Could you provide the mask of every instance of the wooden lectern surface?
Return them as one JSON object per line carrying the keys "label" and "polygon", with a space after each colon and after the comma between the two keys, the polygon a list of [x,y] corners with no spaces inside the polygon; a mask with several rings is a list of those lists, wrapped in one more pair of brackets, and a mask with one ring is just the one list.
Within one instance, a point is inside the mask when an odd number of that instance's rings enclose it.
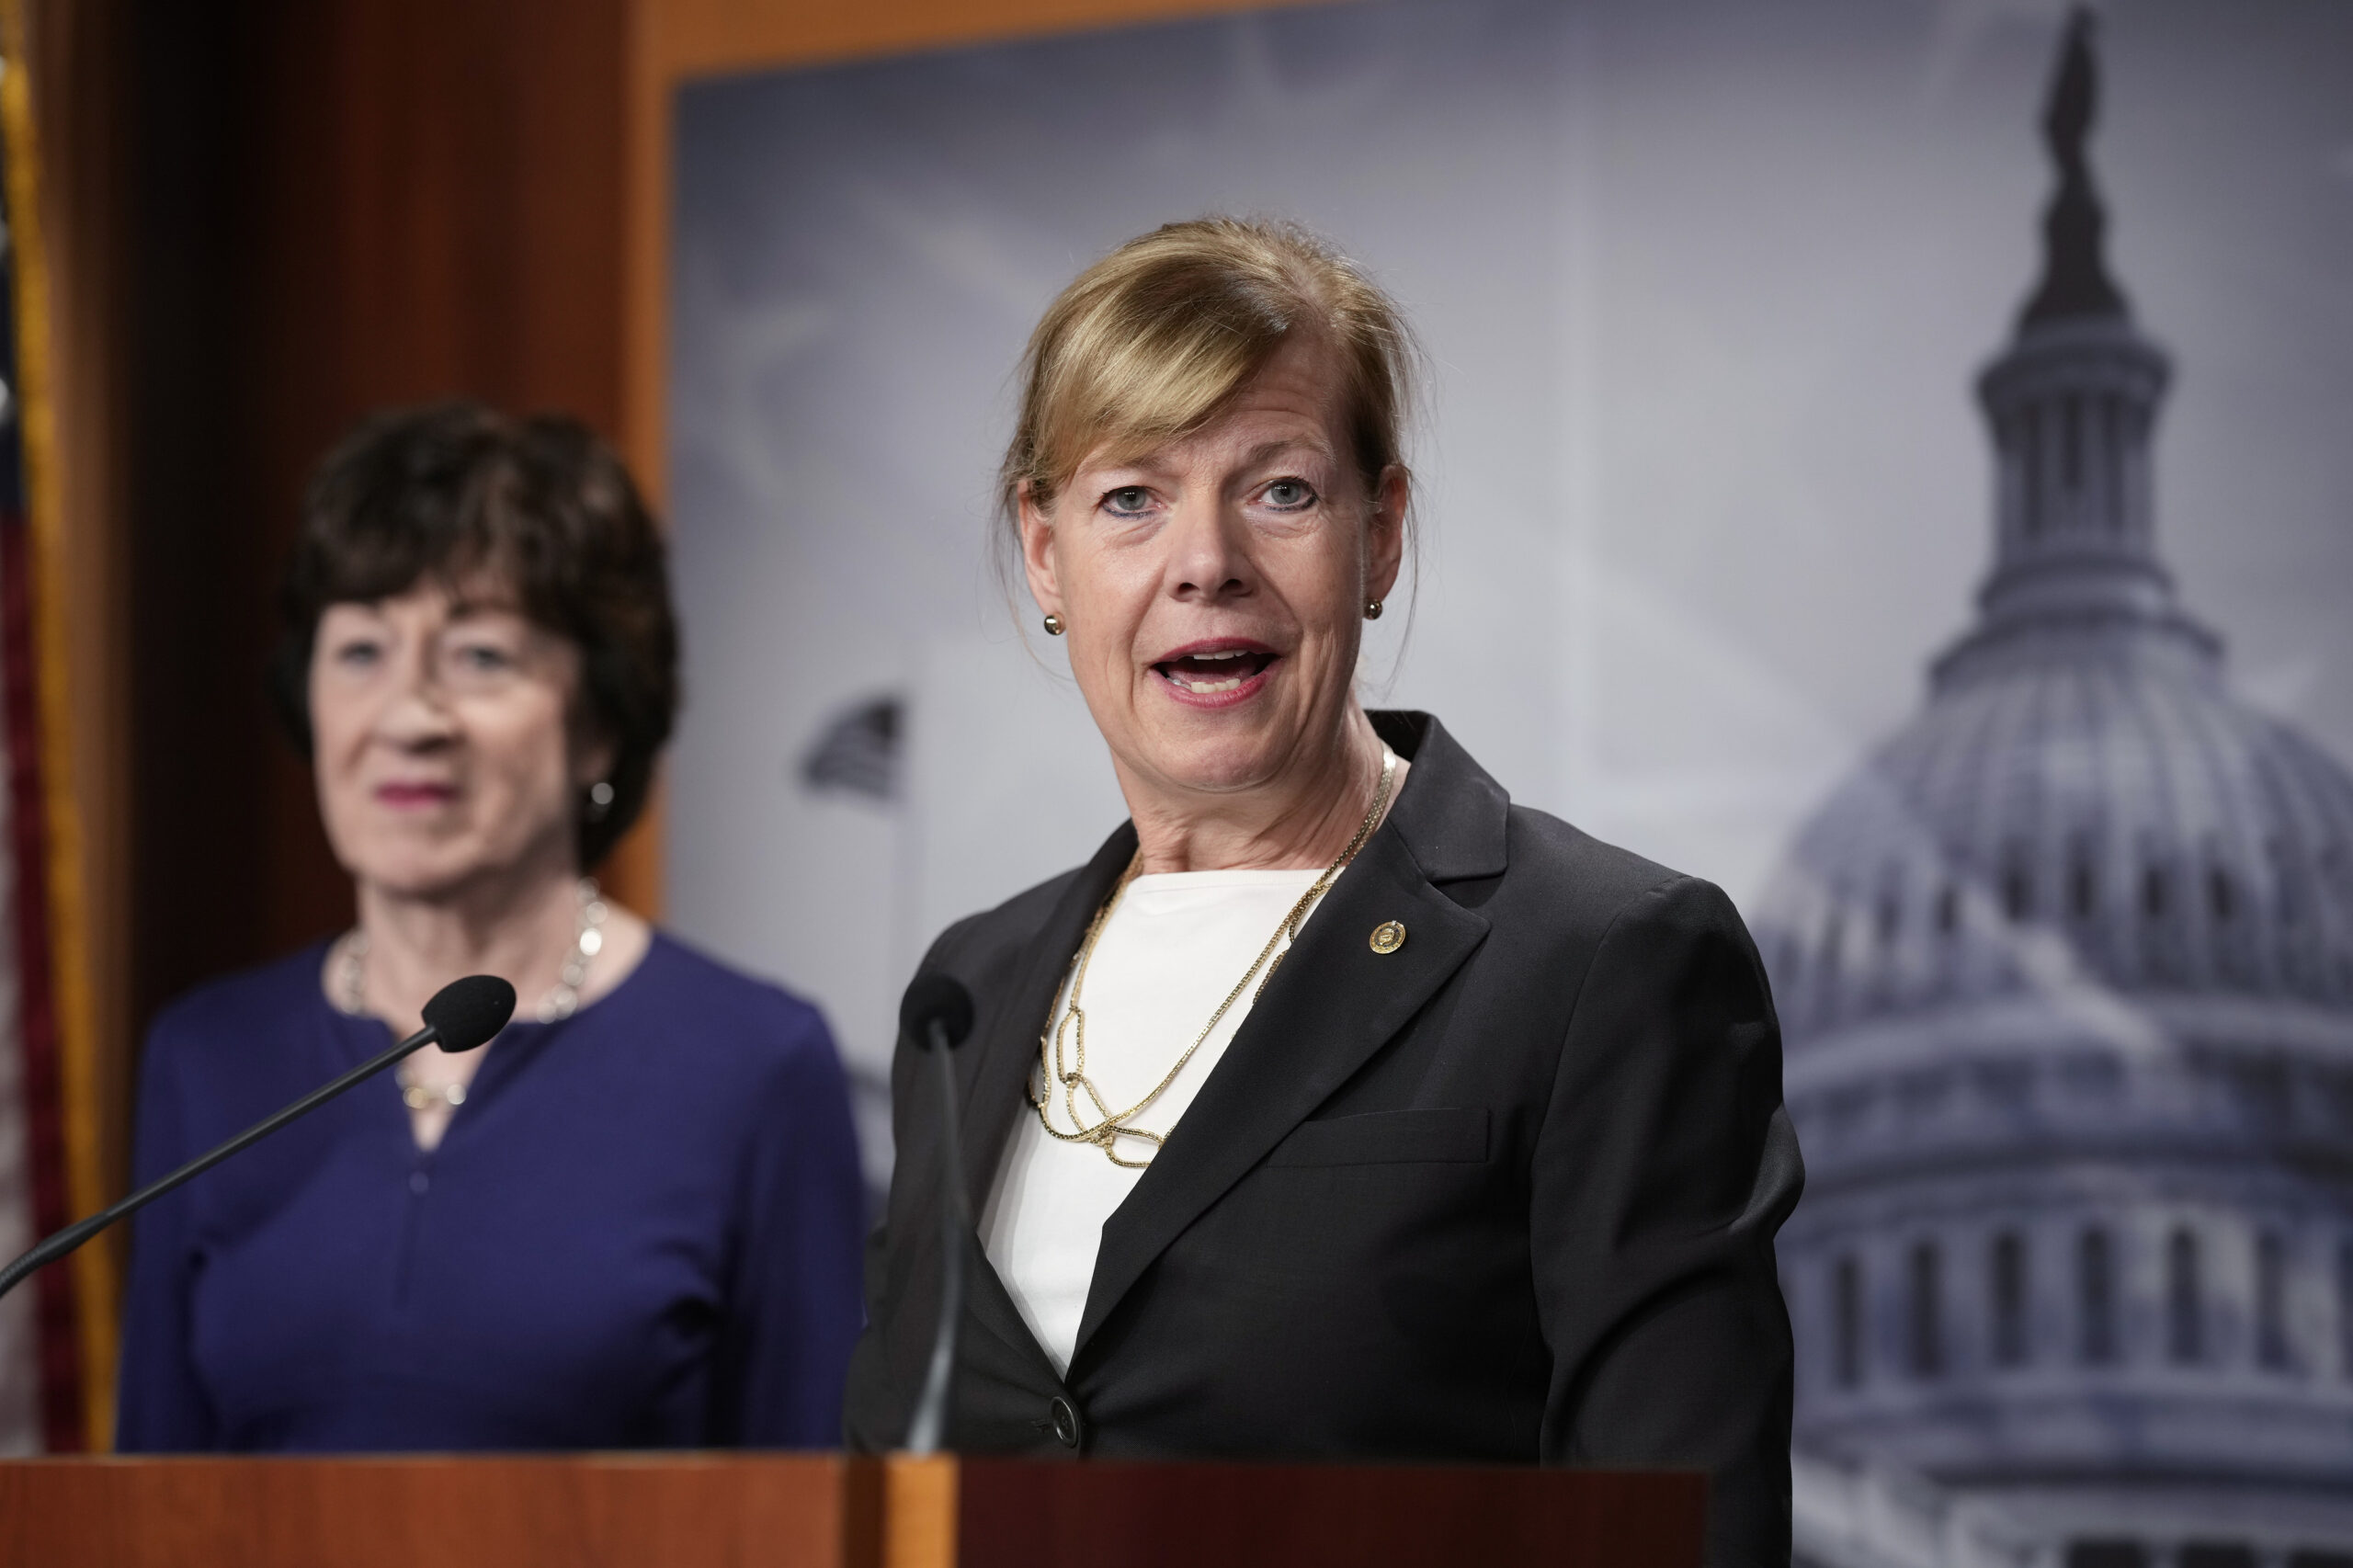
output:
{"label": "wooden lectern surface", "polygon": [[0,1464],[0,1568],[848,1568],[872,1560],[876,1543],[857,1534],[858,1487],[873,1490],[872,1465],[835,1455],[722,1456],[696,1454],[517,1458],[49,1460]]}
{"label": "wooden lectern surface", "polygon": [[915,1535],[896,1473],[892,1476],[888,1568],[1207,1568],[1245,1564],[1279,1568],[1463,1568],[1467,1565],[1562,1564],[1590,1568],[1699,1568],[1704,1555],[1705,1481],[1695,1474],[1463,1467],[1233,1465],[1106,1462],[1041,1464],[970,1458],[954,1462],[955,1552],[948,1557],[901,1557],[899,1549]]}
{"label": "wooden lectern surface", "polygon": [[1698,1568],[1703,1557],[1704,1482],[1699,1475],[1523,1469],[1026,1462],[983,1460],[694,1454],[286,1459],[48,1460],[0,1463],[0,1568],[1459,1568],[1462,1565],[1563,1564],[1581,1568]]}

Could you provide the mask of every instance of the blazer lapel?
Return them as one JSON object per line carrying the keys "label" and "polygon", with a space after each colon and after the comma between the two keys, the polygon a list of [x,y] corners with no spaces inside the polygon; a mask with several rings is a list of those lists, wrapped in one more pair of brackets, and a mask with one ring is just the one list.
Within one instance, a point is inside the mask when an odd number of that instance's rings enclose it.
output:
{"label": "blazer lapel", "polygon": [[[1131,1193],[1107,1221],[1074,1357],[1074,1369],[1094,1334],[1148,1266],[1168,1244],[1392,1039],[1472,952],[1488,929],[1485,918],[1457,904],[1433,886],[1415,859],[1401,822],[1405,797],[1326,896],[1197,1096]],[[1369,946],[1376,926],[1399,921],[1407,932],[1403,947],[1384,956]],[[1425,780],[1409,777],[1407,795]]]}
{"label": "blazer lapel", "polygon": [[[966,1187],[976,1224],[983,1215],[1006,1142],[1028,1108],[1024,1087],[1039,1054],[1039,1035],[1086,927],[1133,856],[1137,840],[1131,825],[1122,824],[1075,876],[1016,966],[1017,972],[969,1049],[972,1059],[961,1111]],[[972,1244],[968,1313],[991,1334],[1030,1357],[1042,1378],[1058,1381],[1051,1359],[1029,1329],[976,1233]]]}
{"label": "blazer lapel", "polygon": [[[1504,871],[1507,797],[1433,719],[1419,713],[1373,713],[1375,726],[1415,767],[1391,816],[1325,898],[1191,1107],[1129,1198],[1107,1223],[1073,1364],[1107,1314],[1165,1246],[1392,1037],[1475,949],[1488,925],[1433,885]],[[1051,1005],[1086,928],[1136,852],[1133,824],[1122,824],[1063,891],[972,1045],[961,1111],[966,1185],[976,1218],[982,1215],[1006,1142],[1027,1108],[1025,1090]],[[1006,1344],[1028,1346],[1044,1373],[1053,1370],[975,1237],[975,1283],[968,1310]],[[1386,956],[1370,951],[1370,930],[1389,919],[1406,926],[1404,947]]]}
{"label": "blazer lapel", "polygon": [[974,1217],[981,1217],[1007,1138],[1027,1107],[1026,1084],[1040,1053],[1040,1037],[1069,965],[1086,927],[1135,854],[1136,839],[1131,824],[1122,824],[1076,875],[1020,960],[1018,974],[990,1018],[984,1037],[972,1042],[978,1047],[962,1108],[964,1172]]}

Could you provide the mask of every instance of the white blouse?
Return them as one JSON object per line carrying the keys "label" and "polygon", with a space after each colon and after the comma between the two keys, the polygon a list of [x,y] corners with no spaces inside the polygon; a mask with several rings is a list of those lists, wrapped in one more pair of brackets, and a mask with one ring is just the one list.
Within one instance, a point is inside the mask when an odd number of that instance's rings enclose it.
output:
{"label": "white blouse", "polygon": [[[1163,873],[1139,876],[1130,883],[1098,937],[1083,992],[1087,1074],[1115,1112],[1133,1105],[1166,1074],[1320,873],[1318,869]],[[1143,1173],[1113,1165],[1097,1145],[1052,1139],[1026,1105],[1006,1148],[980,1222],[984,1251],[1059,1374],[1068,1371],[1105,1224]],[[1164,1136],[1176,1125],[1225,1051],[1254,1001],[1255,983],[1239,996],[1176,1078],[1131,1124]],[[1116,1145],[1123,1159],[1148,1159],[1155,1148],[1142,1140],[1121,1139]],[[1057,1085],[1051,1108],[1054,1125],[1066,1132],[1074,1125]],[[1068,975],[1051,1017],[1060,1024],[1068,1007]],[[1079,1110],[1087,1121],[1099,1116],[1082,1091]],[[1076,1034],[1064,1030],[1065,1060]]]}

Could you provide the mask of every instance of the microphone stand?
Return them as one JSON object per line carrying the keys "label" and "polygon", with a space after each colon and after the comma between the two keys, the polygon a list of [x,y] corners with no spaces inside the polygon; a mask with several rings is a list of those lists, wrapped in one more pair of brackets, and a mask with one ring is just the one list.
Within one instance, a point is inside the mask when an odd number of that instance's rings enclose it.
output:
{"label": "microphone stand", "polygon": [[938,1452],[945,1428],[966,1290],[967,1248],[973,1229],[963,1176],[952,1051],[955,1042],[948,1022],[936,1014],[924,1024],[929,1053],[937,1064],[936,1076],[941,1113],[942,1202],[941,1206],[942,1301],[932,1352],[906,1441],[907,1450],[919,1457]]}
{"label": "microphone stand", "polygon": [[439,1026],[430,1024],[381,1054],[355,1067],[210,1152],[199,1156],[104,1210],[47,1237],[0,1271],[0,1298],[43,1266],[72,1253],[91,1237],[352,1086],[443,1038]]}

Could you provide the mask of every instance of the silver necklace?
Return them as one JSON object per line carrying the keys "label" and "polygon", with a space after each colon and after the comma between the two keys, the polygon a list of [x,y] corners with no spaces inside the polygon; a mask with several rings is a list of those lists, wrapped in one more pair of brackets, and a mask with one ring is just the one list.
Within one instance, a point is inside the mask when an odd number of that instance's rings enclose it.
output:
{"label": "silver necklace", "polygon": [[[536,1016],[540,1023],[553,1023],[572,1017],[579,1006],[579,994],[591,964],[604,945],[603,926],[610,912],[594,878],[583,877],[575,886],[579,917],[575,940],[562,964],[557,981],[537,1004]],[[338,1006],[347,1015],[360,1016],[368,1012],[364,966],[369,945],[365,931],[355,927],[341,939],[337,975]],[[412,1110],[425,1110],[443,1103],[453,1108],[464,1103],[468,1094],[465,1084],[430,1085],[415,1081],[404,1065],[396,1075],[405,1103]]]}

